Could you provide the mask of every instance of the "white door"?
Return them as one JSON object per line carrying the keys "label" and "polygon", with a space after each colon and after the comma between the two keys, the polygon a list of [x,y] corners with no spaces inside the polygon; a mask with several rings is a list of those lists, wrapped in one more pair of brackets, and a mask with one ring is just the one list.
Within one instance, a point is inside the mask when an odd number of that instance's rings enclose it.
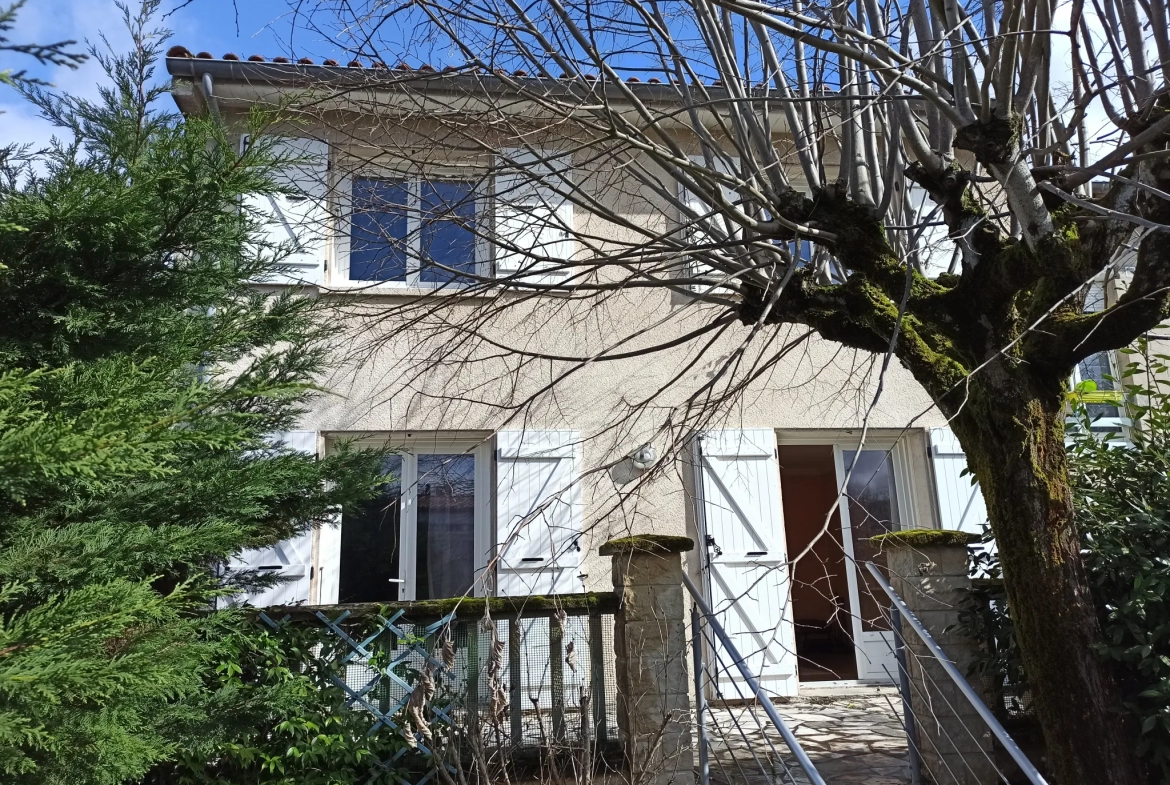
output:
{"label": "white door", "polygon": [[894,681],[897,673],[894,649],[894,637],[889,624],[889,602],[864,565],[869,560],[884,568],[884,556],[869,542],[869,538],[901,527],[895,468],[895,449],[866,449],[859,452],[837,445],[835,452],[838,487],[843,489],[840,511],[846,562],[856,568],[846,570],[849,591],[850,609],[857,662],[857,676],[860,681]]}
{"label": "white door", "polygon": [[[775,434],[772,429],[716,430],[702,435],[698,442],[699,484],[704,531],[707,538],[705,564],[711,603],[718,619],[765,690],[778,695],[796,695],[797,667],[787,558]],[[746,688],[720,668],[720,688],[725,698],[747,697]],[[734,667],[725,659],[723,664],[734,673]]]}
{"label": "white door", "polygon": [[444,435],[419,433],[394,445],[400,450],[383,463],[386,480],[378,497],[345,513],[339,526],[321,538],[319,555],[322,577],[319,602],[323,604],[425,600],[484,595],[484,574],[490,548],[490,450],[479,440],[450,438]]}

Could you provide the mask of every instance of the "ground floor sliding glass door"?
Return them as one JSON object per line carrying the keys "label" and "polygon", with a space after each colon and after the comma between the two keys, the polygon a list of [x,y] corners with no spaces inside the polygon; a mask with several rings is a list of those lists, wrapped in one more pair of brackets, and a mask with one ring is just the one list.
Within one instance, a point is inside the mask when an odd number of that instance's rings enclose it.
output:
{"label": "ground floor sliding glass door", "polygon": [[485,594],[482,580],[491,547],[490,517],[491,447],[479,440],[441,438],[433,436],[404,439],[397,453],[384,461],[385,482],[376,497],[340,517],[340,526],[322,528],[318,543],[318,562],[321,572],[318,601],[324,604],[421,600]]}

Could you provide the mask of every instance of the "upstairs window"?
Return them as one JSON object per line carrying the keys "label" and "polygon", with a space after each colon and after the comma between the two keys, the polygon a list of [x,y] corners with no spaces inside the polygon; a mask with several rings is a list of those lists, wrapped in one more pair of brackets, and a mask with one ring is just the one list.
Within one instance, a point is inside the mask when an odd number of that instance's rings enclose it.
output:
{"label": "upstairs window", "polygon": [[[1071,382],[1072,389],[1077,400],[1084,405],[1092,422],[1091,429],[1095,434],[1122,433],[1125,426],[1129,424],[1123,409],[1123,394],[1118,380],[1119,376],[1114,366],[1112,352],[1104,351],[1093,354],[1079,362],[1074,370]],[[1090,286],[1084,309],[1086,313],[1100,312],[1106,307],[1104,285],[1098,281]]]}
{"label": "upstairs window", "polygon": [[417,286],[465,285],[471,283],[482,267],[476,234],[479,206],[474,182],[458,179],[384,178],[354,178],[352,182],[352,212],[350,220],[349,280],[356,282],[383,282]]}

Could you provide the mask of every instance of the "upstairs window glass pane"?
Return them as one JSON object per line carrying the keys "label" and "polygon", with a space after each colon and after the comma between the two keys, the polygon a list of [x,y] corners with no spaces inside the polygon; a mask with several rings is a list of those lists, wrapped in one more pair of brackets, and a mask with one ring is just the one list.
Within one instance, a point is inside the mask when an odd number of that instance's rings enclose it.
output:
{"label": "upstairs window glass pane", "polygon": [[[1078,363],[1072,381],[1073,389],[1085,382],[1092,382],[1093,390],[1081,392],[1086,411],[1093,423],[1092,431],[1107,432],[1119,430],[1122,408],[1114,402],[1121,388],[1115,377],[1110,352],[1099,352]],[[1097,313],[1106,309],[1105,286],[1097,281],[1090,285],[1086,294],[1084,309],[1085,313]]]}
{"label": "upstairs window glass pane", "polygon": [[358,178],[353,181],[353,213],[351,221],[350,268],[349,279],[361,281],[406,281],[407,268],[409,188],[406,181]]}
{"label": "upstairs window glass pane", "polygon": [[423,181],[421,185],[421,217],[422,221],[420,281],[426,283],[470,282],[462,273],[474,274],[476,270],[475,257],[475,196],[473,184],[465,181]]}

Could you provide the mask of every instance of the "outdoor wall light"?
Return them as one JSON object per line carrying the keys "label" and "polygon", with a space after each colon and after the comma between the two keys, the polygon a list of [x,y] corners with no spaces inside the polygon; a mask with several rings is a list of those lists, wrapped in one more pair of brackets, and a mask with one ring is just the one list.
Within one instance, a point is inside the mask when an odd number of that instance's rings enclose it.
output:
{"label": "outdoor wall light", "polygon": [[648,469],[657,461],[658,457],[657,451],[651,444],[647,443],[639,447],[629,455],[634,468],[644,471]]}

